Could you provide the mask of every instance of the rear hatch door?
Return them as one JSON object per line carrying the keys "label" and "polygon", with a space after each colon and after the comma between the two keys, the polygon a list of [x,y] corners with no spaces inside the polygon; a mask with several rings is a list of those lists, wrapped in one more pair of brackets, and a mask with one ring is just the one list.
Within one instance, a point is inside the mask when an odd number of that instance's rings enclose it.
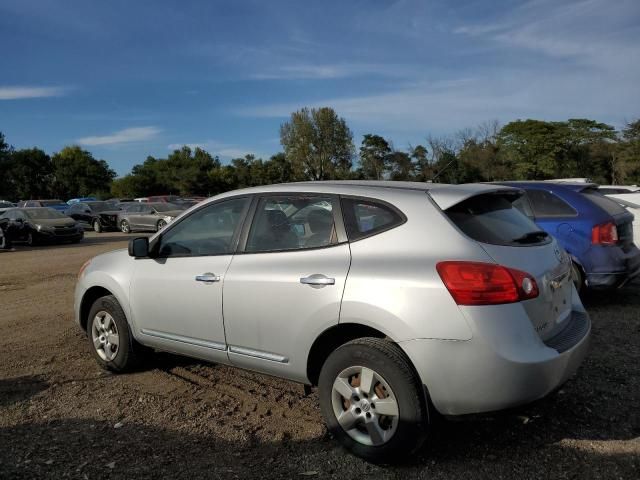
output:
{"label": "rear hatch door", "polygon": [[552,236],[541,230],[528,218],[512,205],[517,202],[522,192],[516,189],[508,191],[495,191],[470,197],[459,203],[448,208],[445,212],[455,225],[468,236],[477,241],[494,261],[501,265],[526,272],[535,278],[539,291],[538,297],[521,302],[534,328],[542,340],[547,340],[562,330],[571,317],[572,297],[574,290],[571,274],[571,263],[568,255]]}

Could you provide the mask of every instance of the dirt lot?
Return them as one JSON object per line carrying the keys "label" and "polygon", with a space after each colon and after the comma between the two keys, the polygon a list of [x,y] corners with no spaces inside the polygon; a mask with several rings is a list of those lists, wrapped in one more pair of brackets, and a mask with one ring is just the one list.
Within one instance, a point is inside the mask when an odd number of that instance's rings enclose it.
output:
{"label": "dirt lot", "polygon": [[362,474],[378,478],[520,478],[640,478],[640,287],[636,286],[605,295],[594,296],[586,303],[594,321],[591,353],[579,372],[558,393],[533,405],[515,411],[452,422],[439,419],[419,456],[402,466],[384,467],[370,465],[345,453],[327,436],[314,394],[305,398],[301,385],[243,371],[158,353],[141,372],[115,376],[100,370],[90,354],[86,338],[72,321],[73,290],[77,271],[85,260],[102,252],[126,246],[127,237],[118,233],[96,235],[91,232],[81,245],[29,248],[20,246],[14,251],[0,253],[0,477],[5,478],[306,478],[354,478]]}

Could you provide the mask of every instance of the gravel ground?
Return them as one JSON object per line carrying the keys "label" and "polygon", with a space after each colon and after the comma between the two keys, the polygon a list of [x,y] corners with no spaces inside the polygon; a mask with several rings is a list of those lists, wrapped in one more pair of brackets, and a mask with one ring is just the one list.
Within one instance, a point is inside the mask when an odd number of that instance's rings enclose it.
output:
{"label": "gravel ground", "polygon": [[380,478],[473,478],[577,478],[640,479],[640,286],[634,286],[614,292],[592,296],[585,302],[594,322],[591,352],[576,376],[554,395],[525,408],[494,415],[451,420],[437,419],[424,448],[411,461],[399,466],[372,466],[344,452],[330,438],[323,425],[315,393],[305,396],[301,385],[253,373],[163,354],[154,355],[140,372],[116,376],[100,370],[90,354],[86,338],[73,322],[72,304],[76,273],[85,260],[97,254],[126,246],[127,237],[118,233],[88,234],[83,244],[30,248],[19,246],[13,251],[0,253],[0,478],[354,478],[364,475]]}

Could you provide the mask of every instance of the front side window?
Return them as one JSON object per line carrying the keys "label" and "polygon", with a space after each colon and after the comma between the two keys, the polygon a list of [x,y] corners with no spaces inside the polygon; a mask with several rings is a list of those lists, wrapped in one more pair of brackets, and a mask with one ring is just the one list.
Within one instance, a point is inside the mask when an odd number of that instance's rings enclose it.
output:
{"label": "front side window", "polygon": [[233,239],[235,238],[249,201],[247,198],[236,198],[213,204],[199,210],[190,215],[171,228],[161,236],[158,251],[160,257],[220,255],[233,253]]}
{"label": "front side window", "polygon": [[577,213],[571,206],[558,196],[550,192],[543,190],[532,189],[527,191],[527,194],[532,206],[534,214],[537,218],[552,217],[557,217],[576,216]]}
{"label": "front side window", "polygon": [[364,199],[342,198],[342,206],[345,226],[349,240],[353,241],[388,230],[403,223],[405,219],[396,209],[380,201]]}
{"label": "front side window", "polygon": [[262,198],[258,205],[249,234],[245,251],[249,253],[325,247],[337,243],[337,238],[334,217],[333,198],[323,196],[285,195]]}

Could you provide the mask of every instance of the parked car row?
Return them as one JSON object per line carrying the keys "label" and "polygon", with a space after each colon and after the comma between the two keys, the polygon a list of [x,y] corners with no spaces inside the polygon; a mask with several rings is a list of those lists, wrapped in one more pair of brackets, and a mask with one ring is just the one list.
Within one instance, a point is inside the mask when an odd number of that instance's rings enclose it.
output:
{"label": "parked car row", "polygon": [[613,288],[618,287],[640,276],[640,253],[634,243],[633,214],[617,202],[601,193],[596,184],[585,182],[564,180],[556,182],[502,182],[501,184],[523,189],[524,194],[514,205],[537,224],[541,230],[554,236],[571,257],[574,278],[578,291],[585,287],[594,288]]}
{"label": "parked car row", "polygon": [[3,235],[2,247],[6,248],[15,242],[24,242],[31,246],[41,243],[80,242],[84,236],[84,232],[82,228],[77,222],[58,211],[48,207],[33,207],[19,208],[15,207],[7,210],[0,215],[0,229]]}

